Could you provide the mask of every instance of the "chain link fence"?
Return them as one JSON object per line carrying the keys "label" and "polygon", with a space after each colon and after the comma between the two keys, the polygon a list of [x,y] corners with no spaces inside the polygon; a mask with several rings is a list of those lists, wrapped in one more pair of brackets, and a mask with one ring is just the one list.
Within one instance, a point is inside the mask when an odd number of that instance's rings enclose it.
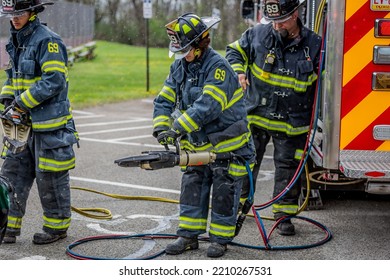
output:
{"label": "chain link fence", "polygon": [[[42,13],[39,13],[40,20],[48,25],[52,30],[60,35],[69,48],[81,45],[93,40],[94,36],[94,29],[95,15],[94,6],[77,3],[73,3],[60,0],[54,1],[54,5],[47,5]],[[8,56],[5,50],[5,46],[8,42],[10,25],[9,22],[9,18],[0,18],[0,68],[4,68],[8,63]]]}

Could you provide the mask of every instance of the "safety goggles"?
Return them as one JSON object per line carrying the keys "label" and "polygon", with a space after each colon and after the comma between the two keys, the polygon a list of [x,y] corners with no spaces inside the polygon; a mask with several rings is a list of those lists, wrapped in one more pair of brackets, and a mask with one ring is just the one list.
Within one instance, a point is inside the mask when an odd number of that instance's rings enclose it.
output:
{"label": "safety goggles", "polygon": [[272,22],[277,24],[281,23],[285,23],[286,22],[292,18],[292,15],[289,16],[285,18],[275,20],[271,20]]}
{"label": "safety goggles", "polygon": [[22,17],[28,14],[28,12],[27,11],[23,11],[21,12],[17,12],[10,14],[2,14],[3,17],[10,18],[17,18]]}

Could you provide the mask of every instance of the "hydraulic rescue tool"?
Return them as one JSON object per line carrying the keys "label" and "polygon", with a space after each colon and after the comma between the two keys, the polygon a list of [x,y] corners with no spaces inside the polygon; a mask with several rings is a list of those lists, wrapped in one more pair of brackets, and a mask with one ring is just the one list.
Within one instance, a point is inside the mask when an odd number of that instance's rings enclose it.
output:
{"label": "hydraulic rescue tool", "polygon": [[165,168],[171,168],[175,166],[193,166],[206,165],[213,162],[217,160],[227,160],[232,158],[235,155],[231,153],[225,153],[201,152],[197,152],[181,151],[178,144],[176,144],[176,151],[169,150],[167,146],[165,151],[146,151],[142,152],[143,155],[136,156],[132,156],[120,159],[115,160],[115,163],[122,167],[139,167],[143,169],[150,170],[155,170]]}
{"label": "hydraulic rescue tool", "polygon": [[28,114],[20,112],[11,105],[7,107],[4,111],[0,113],[1,126],[3,133],[3,142],[6,147],[13,153],[17,153],[23,150],[27,147],[27,143],[28,137],[30,133],[31,127],[31,123]]}
{"label": "hydraulic rescue tool", "polygon": [[[170,150],[166,144],[166,151],[145,151],[141,153],[144,155],[133,156],[115,160],[115,163],[122,167],[139,167],[148,170],[155,170],[165,168],[170,168],[176,166],[196,166],[205,165],[220,160],[229,160],[235,157],[240,160],[245,162],[245,160],[236,154],[228,152],[224,153],[217,153],[205,151],[203,152],[197,152],[181,151],[177,140],[175,144],[176,148],[176,151]],[[253,204],[253,186],[251,186],[252,191],[250,196],[240,208],[238,214],[235,235],[237,236],[241,229],[244,221]],[[250,173],[250,181],[252,177]]]}

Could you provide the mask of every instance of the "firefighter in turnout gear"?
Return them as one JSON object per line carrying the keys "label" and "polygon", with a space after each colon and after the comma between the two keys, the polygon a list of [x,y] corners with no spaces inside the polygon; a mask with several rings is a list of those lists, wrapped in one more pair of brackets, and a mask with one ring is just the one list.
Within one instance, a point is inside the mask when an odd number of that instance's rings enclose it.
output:
{"label": "firefighter in turnout gear", "polygon": [[44,6],[52,3],[43,3],[39,0],[10,0],[1,2],[1,16],[9,17],[11,26],[10,32],[11,36],[6,48],[10,58],[10,67],[6,69],[7,77],[0,94],[0,101],[7,107],[12,106],[12,110],[28,115],[31,122],[31,130],[26,148],[15,153],[4,146],[2,154],[4,161],[1,171],[1,175],[7,178],[14,187],[16,199],[12,199],[8,219],[8,224],[3,243],[15,243],[17,238],[21,233],[22,219],[25,214],[27,200],[34,180],[36,181],[43,211],[43,232],[35,233],[32,240],[36,244],[47,244],[66,237],[71,218],[69,170],[75,167],[75,154],[72,146],[79,142],[71,112],[68,96],[68,82],[67,53],[66,48],[61,38],[42,23],[36,15],[44,10]]}
{"label": "firefighter in turnout gear", "polygon": [[[272,139],[274,147],[274,160],[275,168],[274,191],[274,198],[283,191],[294,176],[300,161],[305,146],[310,124],[314,98],[321,45],[321,38],[303,25],[299,17],[299,8],[303,2],[298,0],[266,0],[262,3],[264,8],[263,15],[268,24],[259,24],[245,31],[240,39],[228,45],[226,51],[226,57],[239,77],[240,84],[246,93],[246,104],[249,121],[256,148],[256,163],[253,173],[253,179],[255,183],[268,142]],[[298,179],[290,190],[279,200],[273,204],[273,212],[275,220],[297,214],[298,209],[298,201],[301,187]],[[288,217],[278,225],[278,233],[282,235],[295,235],[295,228]],[[245,181],[242,193],[242,199],[248,196],[249,182]]]}
{"label": "firefighter in turnout gear", "polygon": [[162,145],[173,144],[179,140],[181,149],[192,152],[209,151],[220,153],[231,152],[238,156],[230,160],[216,161],[207,165],[183,167],[180,201],[180,212],[178,233],[179,239],[166,247],[166,254],[180,254],[187,250],[198,249],[198,236],[206,232],[207,227],[210,193],[212,189],[211,218],[209,231],[210,243],[207,253],[207,257],[220,257],[224,255],[228,244],[234,237],[237,211],[243,179],[247,176],[245,160],[248,166],[254,165],[254,146],[248,126],[242,90],[238,82],[237,76],[224,58],[210,47],[209,29],[220,21],[219,17],[200,17],[194,14],[185,14],[165,26],[170,39],[169,52],[175,59],[170,68],[170,72],[161,91],[155,99],[153,119],[154,125],[153,134]]}
{"label": "firefighter in turnout gear", "polygon": [[11,197],[13,193],[13,189],[9,182],[7,178],[0,176],[0,246],[5,235],[6,230],[8,221],[8,216],[10,205],[10,197]]}

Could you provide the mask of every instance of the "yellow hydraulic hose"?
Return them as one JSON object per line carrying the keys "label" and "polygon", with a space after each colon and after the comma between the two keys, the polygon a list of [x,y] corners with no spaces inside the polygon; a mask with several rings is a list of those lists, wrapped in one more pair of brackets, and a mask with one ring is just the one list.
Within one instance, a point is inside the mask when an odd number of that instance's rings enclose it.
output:
{"label": "yellow hydraulic hose", "polygon": [[[90,192],[103,195],[114,198],[118,199],[129,200],[138,200],[157,201],[161,202],[174,203],[178,204],[180,202],[177,200],[169,199],[157,197],[149,196],[131,196],[115,194],[107,193],[94,190],[86,188],[76,187],[71,187],[71,189],[81,190]],[[96,219],[104,219],[108,220],[112,218],[112,215],[110,211],[106,209],[102,208],[78,208],[71,206],[71,209],[76,212],[84,216]],[[103,215],[100,215],[92,214],[89,212],[103,213]]]}

